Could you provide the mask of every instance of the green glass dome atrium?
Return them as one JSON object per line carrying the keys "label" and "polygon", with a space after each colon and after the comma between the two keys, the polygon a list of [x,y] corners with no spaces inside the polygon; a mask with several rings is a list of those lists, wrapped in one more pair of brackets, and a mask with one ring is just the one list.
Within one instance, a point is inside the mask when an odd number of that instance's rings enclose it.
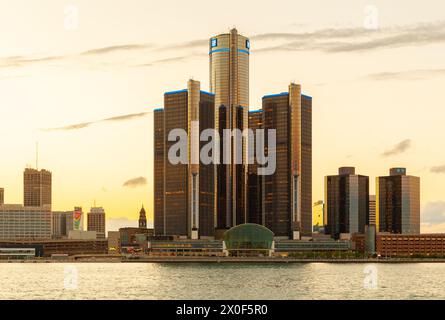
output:
{"label": "green glass dome atrium", "polygon": [[251,223],[246,223],[234,227],[225,232],[224,239],[225,246],[230,255],[240,256],[241,255],[269,255],[271,250],[273,250],[273,241],[274,233],[264,226]]}

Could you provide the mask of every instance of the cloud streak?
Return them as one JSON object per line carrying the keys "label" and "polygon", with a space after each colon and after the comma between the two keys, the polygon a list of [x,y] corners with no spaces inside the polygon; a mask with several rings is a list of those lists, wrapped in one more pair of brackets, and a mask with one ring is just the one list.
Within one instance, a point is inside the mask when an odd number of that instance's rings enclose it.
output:
{"label": "cloud streak", "polygon": [[365,77],[370,80],[380,81],[393,80],[419,80],[432,77],[439,76],[445,76],[445,69],[420,69],[416,70],[412,70],[393,72],[384,72],[371,74]]}
{"label": "cloud streak", "polygon": [[445,165],[441,165],[439,166],[435,166],[430,169],[430,172],[440,174],[445,173]]}
{"label": "cloud streak", "polygon": [[82,52],[80,55],[100,55],[112,53],[122,51],[134,51],[147,49],[153,47],[153,45],[149,44],[128,44],[126,45],[116,45],[93,49]]}
{"label": "cloud streak", "polygon": [[[251,51],[257,53],[299,51],[318,51],[326,53],[360,53],[374,50],[445,43],[445,20],[432,23],[426,23],[382,28],[378,30],[367,30],[363,27],[351,28],[328,28],[307,32],[285,33],[269,33],[259,34],[249,37],[259,46]],[[32,57],[17,56],[0,58],[0,68],[11,67],[23,67],[29,65],[63,60],[67,58],[73,58],[89,56],[91,57],[107,55],[111,53],[148,50],[155,52],[179,50],[202,49],[203,54],[189,53],[182,56],[157,60],[139,66],[153,66],[158,64],[178,62],[195,56],[204,57],[206,54],[209,38],[194,40],[177,44],[169,44],[165,45],[152,43],[140,43],[124,44],[95,48],[71,55],[60,56]]]}
{"label": "cloud streak", "polygon": [[445,20],[433,23],[416,24],[387,28],[383,28],[379,30],[367,30],[363,28],[353,28],[323,29],[312,32],[300,33],[272,33],[262,34],[252,37],[252,39],[272,41],[286,41],[278,45],[271,45],[255,50],[255,52],[294,51],[308,50],[313,51],[320,51],[328,53],[362,52],[371,50],[423,45],[445,42]]}
{"label": "cloud streak", "polygon": [[410,139],[406,139],[397,144],[390,149],[385,151],[382,155],[384,157],[388,157],[401,154],[408,150],[411,146],[411,141]]}
{"label": "cloud streak", "polygon": [[15,67],[17,68],[36,64],[49,62],[60,61],[64,59],[66,57],[62,56],[53,56],[35,57],[13,56],[8,56],[10,57],[6,57],[0,58],[0,68],[11,68]]}
{"label": "cloud streak", "polygon": [[146,178],[141,176],[141,177],[134,178],[126,181],[127,182],[124,182],[122,186],[125,187],[134,188],[142,186],[144,186],[147,184],[147,180]]}
{"label": "cloud streak", "polygon": [[51,128],[47,128],[41,130],[49,132],[60,131],[69,131],[83,129],[95,124],[110,122],[118,122],[131,120],[136,119],[143,117],[152,112],[140,112],[142,113],[138,113],[116,116],[112,117],[98,120],[95,121],[79,123],[65,126],[61,127]]}

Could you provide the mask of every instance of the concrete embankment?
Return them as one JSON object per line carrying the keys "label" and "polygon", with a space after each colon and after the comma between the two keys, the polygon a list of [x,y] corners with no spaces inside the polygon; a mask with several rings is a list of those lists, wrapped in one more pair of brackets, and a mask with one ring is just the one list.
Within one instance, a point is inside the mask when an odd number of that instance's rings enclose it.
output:
{"label": "concrete embankment", "polygon": [[108,258],[104,256],[97,257],[93,256],[82,255],[81,257],[70,257],[67,259],[55,259],[45,258],[22,260],[0,260],[0,263],[214,263],[218,264],[223,263],[270,264],[274,264],[279,263],[283,264],[296,263],[357,263],[445,263],[445,259],[409,258],[391,258],[369,259],[307,259],[289,258],[267,257],[182,257],[178,256],[172,257],[149,256],[143,257],[118,257],[114,256]]}

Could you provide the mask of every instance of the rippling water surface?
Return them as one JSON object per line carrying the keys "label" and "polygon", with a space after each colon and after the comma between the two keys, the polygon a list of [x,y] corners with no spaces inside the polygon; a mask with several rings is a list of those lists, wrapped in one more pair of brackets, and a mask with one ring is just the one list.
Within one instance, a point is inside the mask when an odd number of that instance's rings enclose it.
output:
{"label": "rippling water surface", "polygon": [[318,263],[298,264],[262,264],[258,265],[236,264],[200,264],[80,263],[76,264],[48,263],[44,264],[0,263],[0,299],[445,299],[445,264],[373,264],[371,270],[377,271],[376,286],[366,285],[365,264],[322,264]]}

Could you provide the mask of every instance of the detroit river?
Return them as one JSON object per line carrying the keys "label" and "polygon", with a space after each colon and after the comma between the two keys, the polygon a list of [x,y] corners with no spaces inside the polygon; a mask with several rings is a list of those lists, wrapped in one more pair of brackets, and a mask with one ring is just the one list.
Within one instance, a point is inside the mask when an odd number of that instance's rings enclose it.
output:
{"label": "detroit river", "polygon": [[109,263],[0,263],[0,299],[445,299],[445,264],[440,263],[396,264],[342,264],[320,263],[288,264],[215,264]]}

